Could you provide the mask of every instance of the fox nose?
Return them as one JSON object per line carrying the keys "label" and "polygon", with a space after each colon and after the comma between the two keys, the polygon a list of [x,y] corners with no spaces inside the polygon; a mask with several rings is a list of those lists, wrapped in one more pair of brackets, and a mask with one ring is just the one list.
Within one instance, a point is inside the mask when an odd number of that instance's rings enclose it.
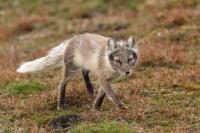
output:
{"label": "fox nose", "polygon": [[126,74],[127,75],[131,72],[128,71],[124,73]]}

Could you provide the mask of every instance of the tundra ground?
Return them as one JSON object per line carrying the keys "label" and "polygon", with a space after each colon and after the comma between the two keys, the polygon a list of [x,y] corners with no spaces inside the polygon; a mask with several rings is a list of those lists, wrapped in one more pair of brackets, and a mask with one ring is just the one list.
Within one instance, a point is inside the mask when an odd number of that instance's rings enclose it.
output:
{"label": "tundra ground", "polygon": [[[18,0],[0,0],[0,133],[19,132],[64,132],[68,131],[73,133],[82,132],[90,133],[97,132],[128,132],[200,132],[200,4],[199,0],[121,0],[96,0],[92,1],[88,0]],[[62,77],[62,70],[51,70],[46,72],[30,74],[18,74],[14,71],[22,62],[37,58],[45,55],[47,51],[69,37],[84,32],[92,32],[109,36],[125,39],[132,35],[139,41],[140,59],[137,67],[133,75],[128,78],[122,78],[114,81],[114,85],[119,95],[125,103],[128,109],[126,112],[118,112],[112,102],[107,99],[103,103],[101,117],[91,113],[91,109],[94,99],[87,94],[81,75],[80,75],[70,82],[67,88],[66,99],[66,109],[62,111],[56,111],[57,87]],[[94,81],[95,88],[98,89],[98,83]]]}

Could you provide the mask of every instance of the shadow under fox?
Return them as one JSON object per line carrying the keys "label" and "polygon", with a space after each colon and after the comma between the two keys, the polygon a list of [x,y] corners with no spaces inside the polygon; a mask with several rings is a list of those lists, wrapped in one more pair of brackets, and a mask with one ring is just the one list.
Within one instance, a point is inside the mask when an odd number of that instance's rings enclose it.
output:
{"label": "shadow under fox", "polygon": [[130,75],[137,61],[138,55],[138,51],[135,40],[131,37],[126,41],[117,41],[111,38],[95,34],[89,33],[84,33],[86,34],[81,34],[66,40],[58,46],[49,51],[48,55],[44,57],[22,64],[16,71],[20,73],[25,73],[38,71],[45,70],[49,68],[63,66],[64,68],[64,79],[60,84],[58,88],[58,102],[57,109],[63,109],[65,101],[65,90],[68,82],[75,74],[81,70],[87,89],[90,94],[94,94],[94,88],[90,80],[90,74],[95,75],[98,79],[100,86],[98,94],[94,102],[93,109],[95,111],[99,111],[102,103],[105,96],[108,96],[119,109],[126,109],[123,103],[116,94],[112,88],[111,83],[113,78],[122,75]]}

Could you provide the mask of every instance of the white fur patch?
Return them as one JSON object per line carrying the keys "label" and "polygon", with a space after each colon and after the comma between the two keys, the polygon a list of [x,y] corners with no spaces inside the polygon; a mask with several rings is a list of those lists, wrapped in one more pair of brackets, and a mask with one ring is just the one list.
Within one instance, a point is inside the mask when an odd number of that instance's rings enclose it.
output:
{"label": "white fur patch", "polygon": [[122,47],[124,46],[125,42],[124,41],[121,41],[117,43]]}
{"label": "white fur patch", "polygon": [[135,44],[135,46],[130,50],[133,51],[137,54],[138,54],[139,50],[137,44]]}
{"label": "white fur patch", "polygon": [[93,55],[86,59],[86,57],[84,57],[84,56],[79,53],[81,52],[75,51],[75,55],[74,60],[75,64],[79,66],[89,70],[94,71],[97,69],[98,62],[98,58],[99,54],[97,50]]}
{"label": "white fur patch", "polygon": [[[97,47],[98,44],[95,42],[91,41],[92,47],[96,50],[92,52],[93,53],[86,56],[88,57],[85,57],[85,56],[81,54],[80,49],[81,51],[81,47],[84,47],[84,41],[80,40],[82,39],[80,37],[79,40],[78,49],[75,50],[74,59],[75,64],[79,66],[89,70],[92,71],[96,71],[98,65],[99,53],[99,49]],[[89,52],[91,52],[90,50]]]}

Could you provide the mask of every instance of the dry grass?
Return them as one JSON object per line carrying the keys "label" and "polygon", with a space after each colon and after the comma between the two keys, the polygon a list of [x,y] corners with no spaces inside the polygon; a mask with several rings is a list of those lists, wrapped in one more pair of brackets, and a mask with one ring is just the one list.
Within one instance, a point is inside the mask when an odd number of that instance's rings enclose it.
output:
{"label": "dry grass", "polygon": [[[56,2],[38,2],[28,3],[24,0],[21,5],[15,5],[10,1],[3,4],[2,9],[5,15],[2,15],[0,31],[0,118],[0,132],[38,132],[51,132],[56,130],[48,126],[48,122],[61,115],[72,114],[80,114],[88,125],[92,123],[100,123],[103,121],[118,121],[127,123],[138,131],[153,132],[200,132],[200,70],[200,41],[199,37],[200,33],[200,13],[198,9],[200,4],[197,0],[171,0],[167,1],[149,0],[140,5],[136,6],[137,1],[133,6],[128,7],[128,2],[120,5],[120,1],[113,4],[118,7],[114,8],[111,0],[107,6],[103,0],[99,0],[95,2],[81,1],[78,2],[80,8],[73,10],[69,8],[69,0]],[[94,32],[115,37],[126,38],[131,34],[135,35],[140,42],[140,60],[134,74],[130,77],[115,81],[114,85],[119,95],[126,104],[129,109],[125,112],[121,112],[117,111],[112,103],[107,98],[103,104],[103,111],[101,117],[94,115],[91,111],[92,103],[94,99],[88,96],[83,82],[80,76],[70,82],[67,88],[67,96],[66,109],[63,111],[56,111],[57,86],[61,78],[61,71],[52,70],[48,72],[21,75],[16,73],[15,70],[23,60],[30,60],[44,55],[48,49],[70,36],[85,31],[90,32]],[[70,1],[73,8],[77,6],[77,2]],[[13,5],[12,11],[6,6]],[[10,91],[16,89],[17,93]],[[84,125],[76,127],[85,128]],[[95,89],[99,86],[95,83]],[[28,90],[23,91],[26,87]]]}

